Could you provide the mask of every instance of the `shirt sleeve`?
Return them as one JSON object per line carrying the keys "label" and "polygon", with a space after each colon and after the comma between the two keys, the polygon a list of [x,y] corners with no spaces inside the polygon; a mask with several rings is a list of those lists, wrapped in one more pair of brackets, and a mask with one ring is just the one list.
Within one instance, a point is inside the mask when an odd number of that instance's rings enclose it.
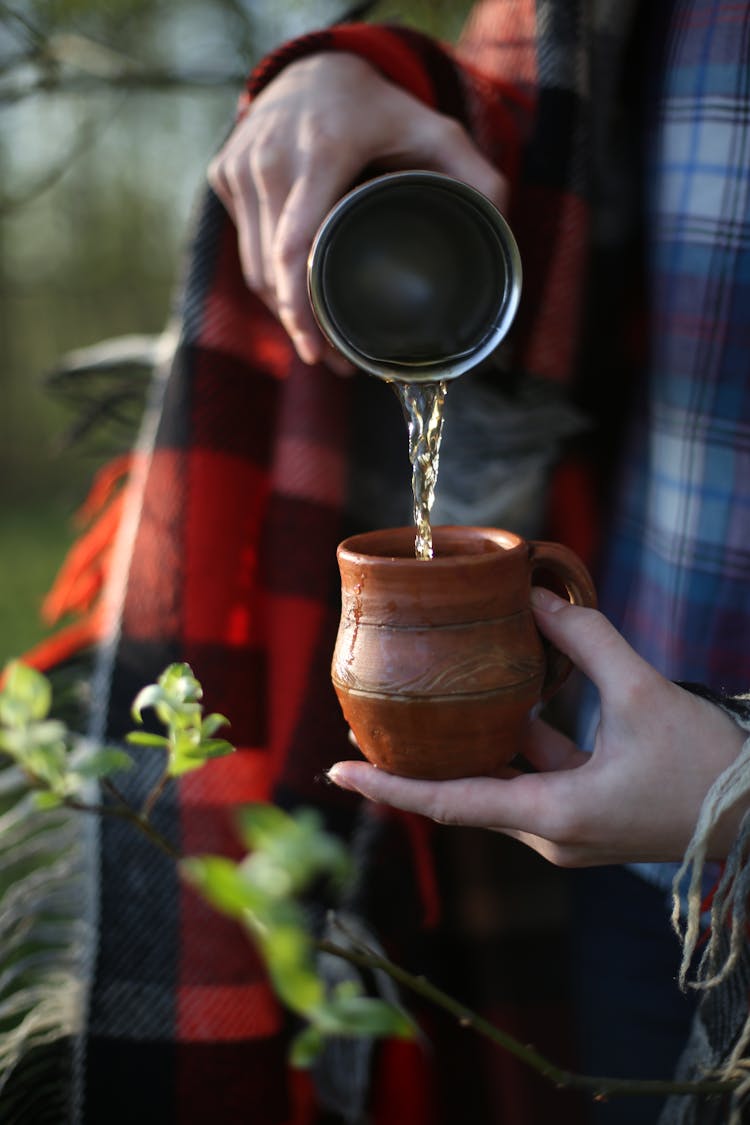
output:
{"label": "shirt sleeve", "polygon": [[379,70],[386,78],[438,112],[454,118],[464,126],[487,157],[512,183],[517,175],[522,143],[530,124],[533,106],[527,90],[483,73],[466,61],[461,61],[450,47],[414,29],[394,26],[352,23],[339,25],[310,33],[287,42],[263,59],[251,74],[240,102],[239,111],[242,115],[258,94],[291,62],[316,53],[340,51],[358,55]]}

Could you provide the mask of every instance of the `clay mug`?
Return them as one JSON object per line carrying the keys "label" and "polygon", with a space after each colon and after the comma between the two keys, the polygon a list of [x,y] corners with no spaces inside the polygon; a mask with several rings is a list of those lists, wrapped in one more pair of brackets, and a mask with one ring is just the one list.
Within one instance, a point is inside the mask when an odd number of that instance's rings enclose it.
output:
{"label": "clay mug", "polygon": [[528,602],[532,583],[548,585],[577,605],[595,606],[596,596],[591,577],[576,553],[560,544],[524,539],[510,531],[477,527],[434,527],[435,558],[423,561],[414,557],[414,527],[370,531],[342,541],[337,552],[342,588],[341,618],[332,661],[332,681],[345,717],[364,756],[375,765],[401,776],[440,779],[493,774],[523,749],[525,729],[532,715],[560,688],[571,670],[570,660],[540,637]]}

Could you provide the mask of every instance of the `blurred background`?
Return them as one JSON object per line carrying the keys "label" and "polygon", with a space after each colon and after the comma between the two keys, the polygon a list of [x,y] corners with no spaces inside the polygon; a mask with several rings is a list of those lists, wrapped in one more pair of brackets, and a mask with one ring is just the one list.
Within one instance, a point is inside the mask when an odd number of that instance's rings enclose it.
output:
{"label": "blurred background", "polygon": [[[131,361],[109,372],[65,374],[69,353],[118,337],[131,336],[127,351],[137,355],[164,326],[180,273],[182,253],[208,161],[232,122],[236,98],[247,72],[261,56],[288,37],[342,18],[354,8],[341,0],[18,0],[0,3],[0,667],[47,633],[39,614],[40,603],[74,535],[73,517],[97,468],[128,447],[137,427],[146,379],[145,368]],[[367,20],[406,22],[452,41],[459,32],[469,0],[383,0],[368,11]]]}

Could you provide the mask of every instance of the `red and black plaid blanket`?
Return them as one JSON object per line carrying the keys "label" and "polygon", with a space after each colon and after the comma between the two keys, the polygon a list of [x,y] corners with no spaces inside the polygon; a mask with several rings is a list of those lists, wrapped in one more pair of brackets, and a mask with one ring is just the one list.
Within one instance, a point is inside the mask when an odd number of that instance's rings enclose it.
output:
{"label": "red and black plaid blanket", "polygon": [[[446,832],[414,818],[361,808],[354,798],[319,781],[327,766],[352,752],[328,675],[339,610],[335,548],[345,533],[370,526],[367,513],[348,510],[353,459],[351,417],[359,402],[389,393],[367,377],[345,380],[297,361],[281,328],[242,283],[234,230],[218,200],[208,192],[197,224],[180,308],[176,351],[166,378],[159,377],[142,441],[130,460],[124,484],[64,570],[52,600],[59,610],[85,609],[84,619],[37,654],[41,662],[96,640],[100,646],[93,694],[94,732],[115,740],[133,725],[128,711],[135,693],[173,660],[187,660],[204,686],[206,707],[229,715],[238,752],[180,780],[157,807],[156,824],[185,853],[239,853],[232,826],[233,809],[247,801],[272,800],[287,808],[314,804],[334,831],[358,842],[359,890],[348,907],[364,918],[390,952],[569,1064],[563,972],[558,967],[555,875],[507,843],[470,832]],[[322,1106],[310,1077],[290,1072],[285,1056],[290,1029],[248,940],[235,924],[213,913],[178,877],[174,865],[117,820],[100,823],[91,888],[90,968],[85,1026],[73,1050],[73,1119],[95,1125],[146,1122],[162,1125],[299,1125],[343,1119]],[[555,44],[584,34],[579,4],[559,5],[556,21],[538,26],[532,0],[484,4],[476,11],[457,55],[412,30],[350,25],[308,36],[284,47],[260,66],[248,84],[249,99],[294,57],[319,49],[356,51],[427,103],[460,120],[513,181],[512,225],[519,242],[525,270],[524,300],[513,336],[515,371],[567,383],[575,362],[588,240],[586,74],[560,69]],[[369,1098],[372,1122],[447,1125],[500,1121],[523,1125],[580,1120],[576,1100],[548,1087],[436,1013],[424,1011],[425,1041],[378,1047]],[[579,529],[555,525],[554,534],[586,552],[591,519],[578,492]],[[506,925],[479,887],[504,871]],[[146,750],[132,785],[146,792],[159,769]],[[381,448],[400,448],[402,419],[393,411]],[[548,907],[538,931],[515,924],[527,905],[538,918],[540,901]],[[409,484],[403,432],[403,485],[406,505]]]}

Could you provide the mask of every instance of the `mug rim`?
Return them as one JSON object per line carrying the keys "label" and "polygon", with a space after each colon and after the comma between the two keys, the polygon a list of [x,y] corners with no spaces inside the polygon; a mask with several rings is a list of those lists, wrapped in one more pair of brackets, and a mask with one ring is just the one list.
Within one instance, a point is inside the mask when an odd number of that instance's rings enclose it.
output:
{"label": "mug rim", "polygon": [[[488,558],[509,557],[523,551],[529,541],[516,533],[506,529],[459,525],[438,525],[432,528],[433,543],[437,548],[439,539],[454,544],[467,541],[472,543],[483,542],[489,546],[484,549],[462,553],[438,554],[428,560],[417,558],[413,552],[417,528],[410,526],[383,528],[357,533],[342,540],[337,547],[337,558],[342,562],[364,564],[375,562],[386,567],[405,566],[423,567],[427,564],[430,570],[455,566],[458,561],[463,565],[482,565]],[[396,545],[411,553],[404,554],[374,552],[367,549],[369,545],[384,538],[386,547]]]}

